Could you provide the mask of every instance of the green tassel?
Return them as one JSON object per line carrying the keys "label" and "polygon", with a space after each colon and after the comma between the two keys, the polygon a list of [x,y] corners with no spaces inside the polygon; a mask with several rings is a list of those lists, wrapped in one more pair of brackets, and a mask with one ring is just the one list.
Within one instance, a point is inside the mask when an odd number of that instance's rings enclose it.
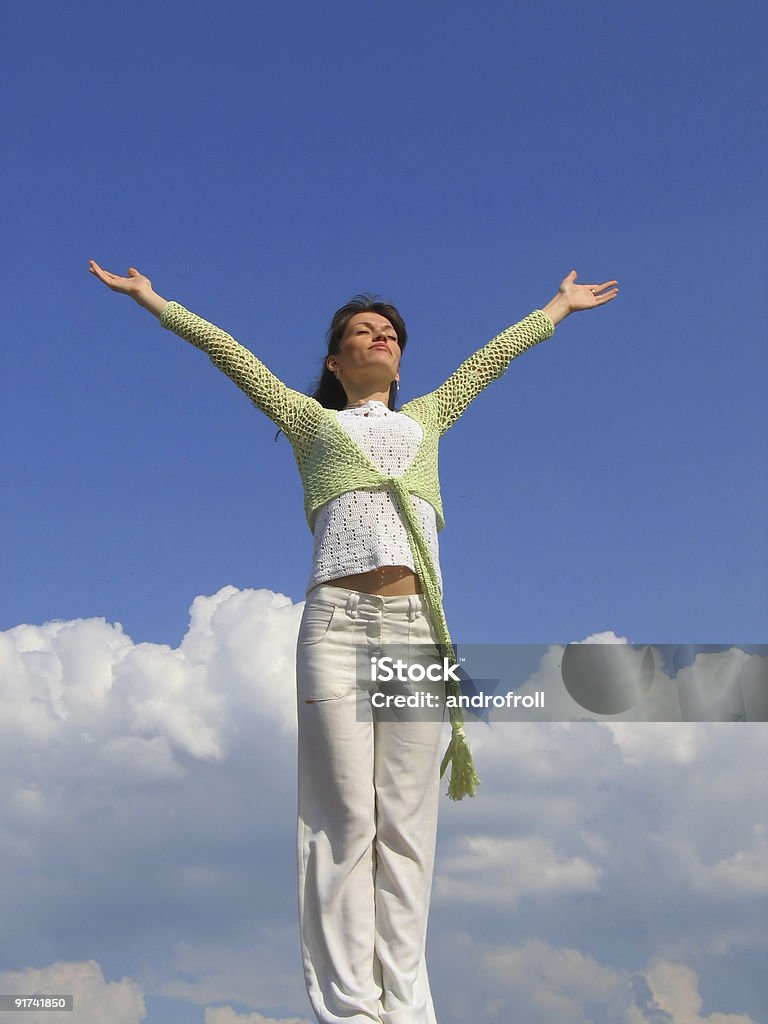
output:
{"label": "green tassel", "polygon": [[[440,776],[443,776],[449,763],[451,768],[448,791],[449,798],[457,802],[467,796],[475,796],[480,780],[474,765],[470,748],[463,726],[463,714],[457,700],[449,710],[449,715],[452,727],[452,735],[441,764]],[[452,680],[448,684],[448,691],[457,698],[461,691],[458,683]]]}
{"label": "green tassel", "polygon": [[451,764],[448,792],[448,797],[456,802],[467,796],[475,796],[480,780],[473,763],[471,752],[463,727],[459,724],[454,723],[450,742],[441,764],[440,775],[443,776],[449,763]]}

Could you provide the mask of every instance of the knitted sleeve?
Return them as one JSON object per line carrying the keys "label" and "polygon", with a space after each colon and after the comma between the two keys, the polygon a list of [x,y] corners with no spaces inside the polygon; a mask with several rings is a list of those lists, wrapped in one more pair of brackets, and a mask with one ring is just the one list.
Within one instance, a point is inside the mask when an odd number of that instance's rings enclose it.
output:
{"label": "knitted sleeve", "polygon": [[440,435],[454,424],[474,399],[494,380],[502,375],[512,360],[539,342],[552,336],[555,328],[552,320],[540,310],[535,310],[519,322],[503,331],[471,356],[438,388],[427,397],[435,404]]}
{"label": "knitted sleeve", "polygon": [[176,334],[208,354],[212,362],[233,380],[255,405],[277,424],[290,439],[294,433],[300,411],[311,399],[301,393],[289,388],[281,381],[251,352],[232,338],[229,334],[191,312],[176,302],[169,302],[163,309],[159,319],[162,326]]}

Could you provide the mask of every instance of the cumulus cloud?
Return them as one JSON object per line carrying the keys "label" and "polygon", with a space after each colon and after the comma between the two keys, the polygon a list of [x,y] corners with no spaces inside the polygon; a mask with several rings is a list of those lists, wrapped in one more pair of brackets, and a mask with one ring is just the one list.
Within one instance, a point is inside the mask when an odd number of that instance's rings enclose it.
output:
{"label": "cumulus cloud", "polygon": [[[118,981],[107,982],[99,963],[91,960],[78,963],[55,963],[42,968],[0,972],[0,991],[5,993],[26,994],[72,995],[73,999],[73,1011],[66,1016],[74,1024],[140,1024],[147,1016],[142,988],[133,979],[125,977]],[[231,1006],[205,1007],[204,1014],[205,1024],[311,1024],[308,1019],[295,1016],[278,1018],[263,1015],[259,1012],[239,1013]],[[49,1024],[52,1011],[24,1010],[22,1016],[27,1024]],[[20,1019],[18,1011],[0,1011],[0,1024],[15,1024]]]}
{"label": "cumulus cloud", "polygon": [[[656,954],[685,959],[704,956],[737,957],[741,951],[764,949],[765,807],[768,782],[764,753],[767,730],[762,723],[625,723],[618,727],[600,723],[562,723],[477,725],[468,729],[483,782],[476,800],[442,807],[433,915],[439,928],[451,920],[449,908],[458,904],[474,935],[492,938],[533,935],[565,937],[579,949],[624,948],[628,963],[637,964]],[[588,920],[587,932],[575,923]]]}
{"label": "cumulus cloud", "polygon": [[[301,608],[279,593],[230,587],[193,601],[187,633],[177,647],[136,642],[117,625],[96,619],[19,626],[0,635],[0,918],[13,922],[13,942],[0,950],[0,964],[73,964],[111,990],[90,958],[96,950],[142,983],[112,982],[122,994],[159,995],[193,1004],[210,1024],[302,1020],[307,1006],[300,966],[295,907],[295,734],[294,649]],[[707,1013],[693,996],[706,959],[716,957],[721,977],[735,978],[726,996],[739,991],[739,956],[763,951],[768,772],[762,723],[565,722],[476,724],[468,728],[483,783],[477,799],[442,803],[432,922],[431,976],[442,1023],[473,1019],[502,1024],[519,1004],[521,1020],[606,1024],[747,1024],[749,1015]],[[542,677],[559,671],[560,650],[551,647],[536,670]],[[665,980],[671,970],[688,996],[673,1004]],[[589,639],[613,644],[624,639],[606,633]],[[140,1001],[123,1019],[140,1021]],[[101,1018],[123,1022],[117,1011]]]}
{"label": "cumulus cloud", "polygon": [[257,1012],[244,1014],[238,1013],[230,1007],[224,1007],[215,1008],[205,1008],[204,1024],[312,1024],[305,1018],[292,1017],[288,1018],[279,1018],[266,1017]]}
{"label": "cumulus cloud", "polygon": [[596,960],[574,949],[565,948],[557,949],[542,940],[531,940],[518,947],[504,947],[494,950],[486,950],[483,959],[483,970],[487,977],[496,979],[499,987],[514,995],[515,1000],[521,996],[527,999],[535,1020],[556,1020],[576,1024],[584,1019],[587,1008],[596,1005],[605,1005],[616,999],[622,985],[621,972],[600,965]]}
{"label": "cumulus cloud", "polygon": [[[758,653],[766,647],[702,649],[692,645],[665,645],[635,644],[607,630],[568,645],[530,646],[501,645],[496,649],[481,645],[463,647],[468,674],[480,680],[500,677],[502,694],[505,687],[530,695],[542,690],[547,701],[544,710],[517,708],[513,714],[518,720],[575,721],[591,719],[608,723],[738,721],[760,722],[768,719],[768,658]],[[539,664],[526,680],[528,660],[537,655]],[[509,711],[491,712],[491,718],[509,717]]]}
{"label": "cumulus cloud", "polygon": [[[651,645],[631,645],[626,638],[607,631],[590,635],[585,640],[567,645],[553,644],[542,648],[537,668],[525,680],[516,678],[516,651],[503,652],[508,660],[509,676],[505,681],[506,685],[522,693],[545,692],[546,708],[545,712],[517,710],[514,715],[520,720],[579,721],[590,718],[600,721],[614,721],[619,714],[622,722],[681,721],[681,708],[676,681],[666,672],[662,653]],[[535,647],[522,650],[526,658],[535,652]]]}
{"label": "cumulus cloud", "polygon": [[533,836],[520,839],[502,839],[491,836],[473,835],[455,839],[443,856],[434,889],[435,902],[442,900],[514,907],[522,896],[543,894],[554,895],[570,892],[591,891],[598,889],[601,869],[582,857],[566,857],[559,854],[543,839]]}
{"label": "cumulus cloud", "polygon": [[704,1016],[697,971],[685,964],[657,958],[638,972],[606,963],[575,948],[555,945],[540,939],[529,939],[518,944],[479,942],[465,933],[455,932],[444,936],[436,943],[438,959],[447,958],[453,963],[452,982],[446,993],[445,1008],[451,1021],[480,1020],[487,1024],[505,1024],[512,1018],[531,1024],[548,1024],[555,1019],[561,1024],[693,1024],[759,1024],[749,1014],[717,1012]]}
{"label": "cumulus cloud", "polygon": [[118,625],[97,619],[18,626],[0,635],[0,701],[3,711],[0,727],[6,746],[18,749],[45,742],[50,753],[66,750],[69,763],[86,752],[89,765],[100,762],[143,780],[181,775],[187,758],[212,762],[221,761],[254,722],[271,722],[271,727],[290,733],[296,727],[293,700],[295,639],[302,608],[283,595],[264,590],[241,591],[227,586],[214,595],[197,597],[191,606],[189,630],[178,648],[152,643],[134,643]]}
{"label": "cumulus cloud", "polygon": [[[749,1013],[715,1011],[708,1014],[699,990],[699,973],[687,964],[656,957],[644,969],[634,971],[604,963],[576,948],[555,946],[541,939],[530,939],[517,945],[479,942],[465,933],[455,932],[440,937],[436,959],[450,958],[452,979],[437,1003],[442,1019],[452,1024],[470,1017],[488,1024],[506,1024],[511,1014],[532,1024],[547,1024],[555,1018],[562,1024],[681,1024],[759,1024]],[[147,1016],[142,988],[130,977],[108,983],[99,964],[91,960],[79,963],[59,962],[42,968],[0,972],[0,987],[6,992],[74,995],[73,1024],[140,1024]],[[204,1024],[311,1024],[308,1017],[296,1015],[268,1016],[257,1010],[239,1011],[229,1004],[204,1007]],[[23,1018],[33,1024],[43,1024],[51,1013],[26,1011]],[[13,1024],[15,1011],[0,1011],[0,1024]],[[199,952],[186,962],[186,968],[199,961]]]}
{"label": "cumulus cloud", "polygon": [[155,943],[161,949],[167,928],[190,940],[226,927],[231,935],[257,914],[261,920],[290,912],[293,902],[291,856],[295,823],[295,728],[294,653],[301,608],[279,593],[226,589],[193,601],[188,631],[178,647],[134,642],[119,625],[92,619],[19,626],[0,635],[0,854],[5,868],[0,883],[0,916],[14,922],[14,949],[0,950],[0,964],[40,962],[40,955],[63,960],[62,951],[89,952],[116,937],[138,949]]}
{"label": "cumulus cloud", "polygon": [[703,1001],[699,991],[699,979],[696,971],[684,964],[657,959],[649,965],[644,974],[653,998],[651,1005],[646,1007],[634,1007],[640,1011],[640,1017],[629,1017],[626,1024],[654,1024],[658,1021],[667,1021],[671,1024],[758,1024],[750,1015],[716,1012],[702,1016]]}
{"label": "cumulus cloud", "polygon": [[[90,960],[82,963],[60,962],[42,968],[0,972],[0,989],[3,993],[28,994],[72,995],[74,1010],[65,1016],[74,1024],[139,1024],[146,1016],[143,994],[139,986],[130,977],[107,983],[101,968],[97,962]],[[15,1024],[22,1018],[26,1024],[49,1024],[53,1011],[0,1011],[0,1023]]]}
{"label": "cumulus cloud", "polygon": [[764,834],[765,829],[758,826],[754,847],[750,849],[739,849],[729,857],[721,860],[700,872],[699,881],[700,887],[704,889],[711,885],[757,895],[768,892],[768,839]]}

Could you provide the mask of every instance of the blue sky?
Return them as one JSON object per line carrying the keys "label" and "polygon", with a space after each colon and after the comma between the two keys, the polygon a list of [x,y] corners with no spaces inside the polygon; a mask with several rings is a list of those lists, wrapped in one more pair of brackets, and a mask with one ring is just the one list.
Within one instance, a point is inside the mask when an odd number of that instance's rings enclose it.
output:
{"label": "blue sky", "polygon": [[[3,5],[5,144],[6,340],[0,414],[5,439],[0,610],[7,864],[0,905],[31,916],[0,959],[0,971],[72,971],[119,1024],[148,1021],[232,1024],[307,1018],[292,923],[290,654],[309,572],[311,537],[303,519],[299,481],[288,444],[207,359],[86,273],[89,257],[119,274],[135,264],[158,290],[227,329],[290,385],[306,391],[319,370],[331,312],[359,290],[377,291],[403,311],[411,336],[402,369],[402,399],[433,389],[477,346],[549,299],[571,267],[583,282],[618,278],[622,294],[605,309],[571,317],[488,390],[444,440],[441,469],[447,527],[441,538],[446,613],[458,641],[560,644],[605,632],[639,643],[763,643],[768,619],[765,414],[766,268],[764,12],[760,4],[455,3],[210,4],[165,2]],[[755,724],[745,740],[722,727],[627,727],[621,737],[604,724],[485,736],[484,799],[445,809],[433,931],[436,1001],[446,1024],[468,1012],[450,984],[460,962],[484,965],[462,982],[480,1022],[506,1020],[504,1005],[524,1005],[532,1024],[555,1012],[572,1024],[649,1022],[747,1024],[761,1018],[753,968],[764,948],[765,821],[756,813],[767,788]],[[563,884],[500,895],[493,879],[508,858],[550,865]],[[440,886],[465,872],[465,841],[488,872],[454,918],[440,907]],[[280,650],[281,682],[270,665],[254,670],[284,702],[270,707],[242,666]],[[540,962],[559,966],[549,1004],[525,986]],[[256,835],[234,792],[266,777],[246,798],[273,838]],[[251,751],[236,715],[273,734]],[[617,865],[639,841],[634,884],[634,892]],[[531,797],[509,789],[504,765],[524,775]],[[91,850],[113,867],[91,885]],[[169,805],[184,827],[163,838]],[[726,840],[710,827],[725,815],[732,824]],[[64,842],[60,799],[72,810]],[[254,985],[253,950],[265,967]]]}

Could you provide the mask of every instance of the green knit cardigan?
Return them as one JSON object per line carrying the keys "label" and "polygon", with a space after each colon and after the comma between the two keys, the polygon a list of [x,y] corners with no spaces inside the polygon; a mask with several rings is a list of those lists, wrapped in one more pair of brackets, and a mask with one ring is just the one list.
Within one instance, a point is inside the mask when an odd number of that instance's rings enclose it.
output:
{"label": "green knit cardigan", "polygon": [[[251,352],[220,329],[172,301],[161,312],[160,323],[201,350],[285,433],[291,443],[303,484],[305,513],[312,532],[319,507],[347,491],[361,489],[391,489],[404,524],[417,573],[441,647],[452,663],[456,662],[441,600],[435,565],[416,515],[411,494],[426,500],[435,510],[438,530],[445,526],[438,475],[438,444],[442,435],[455,423],[475,397],[492,381],[502,375],[512,359],[554,333],[554,323],[542,310],[536,310],[498,335],[471,356],[435,391],[405,403],[400,411],[420,424],[423,436],[415,458],[404,474],[395,478],[382,473],[339,424],[335,410],[326,409],[314,399],[286,386]],[[448,794],[454,801],[475,793],[479,781],[464,732],[462,712],[456,701],[449,711],[452,728],[451,741],[441,764],[441,777],[451,763]],[[454,696],[458,696],[458,683],[448,682]]]}

